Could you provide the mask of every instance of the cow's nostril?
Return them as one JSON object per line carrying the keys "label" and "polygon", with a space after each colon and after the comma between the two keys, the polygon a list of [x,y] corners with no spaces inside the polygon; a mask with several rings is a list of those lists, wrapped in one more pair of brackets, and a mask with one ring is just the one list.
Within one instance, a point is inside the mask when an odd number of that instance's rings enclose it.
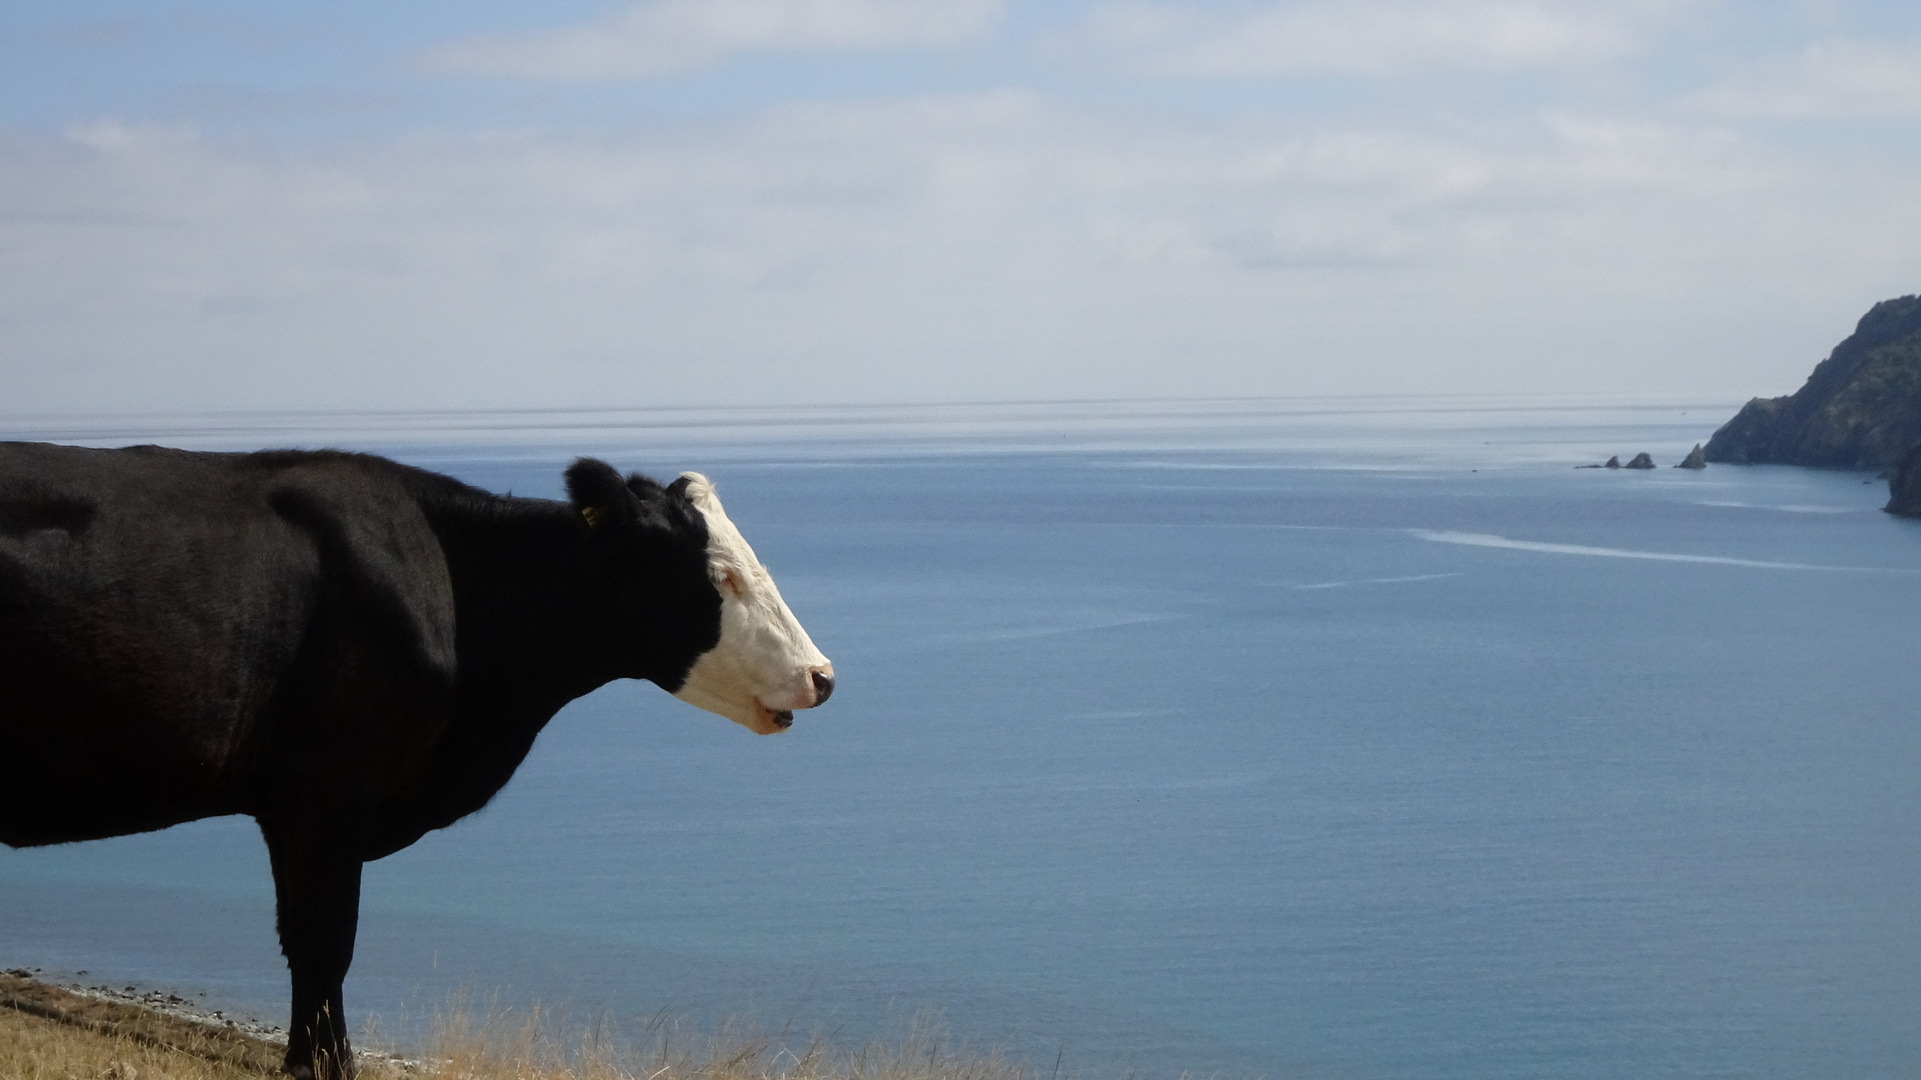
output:
{"label": "cow's nostril", "polygon": [[815,693],[814,705],[818,706],[826,701],[831,695],[834,688],[834,678],[820,671],[812,671],[811,677]]}

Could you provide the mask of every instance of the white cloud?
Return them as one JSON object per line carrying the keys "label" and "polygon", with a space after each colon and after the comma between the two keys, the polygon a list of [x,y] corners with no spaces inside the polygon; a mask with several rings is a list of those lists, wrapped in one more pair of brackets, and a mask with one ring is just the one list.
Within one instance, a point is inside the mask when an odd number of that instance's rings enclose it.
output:
{"label": "white cloud", "polygon": [[1391,76],[1434,70],[1505,70],[1588,63],[1617,56],[1638,47],[1648,27],[1680,5],[1672,3],[1571,3],[1558,0],[1304,0],[1223,11],[1152,2],[1120,3],[1097,10],[1085,28],[1092,41],[1132,56],[1138,65],[1155,74],[1190,77],[1278,76],[1328,73]]}
{"label": "white cloud", "polygon": [[1736,397],[1794,384],[1870,300],[1910,290],[1921,260],[1921,187],[1909,153],[1801,163],[1713,129],[1579,115],[1428,129],[1320,127],[1257,117],[1210,124],[1088,112],[1014,93],[788,107],[747,119],[573,139],[535,134],[371,140],[305,151],[210,139],[190,131],[98,124],[56,138],[0,135],[0,369],[10,408],[679,403],[976,399],[1165,394],[1722,389]]}
{"label": "white cloud", "polygon": [[424,68],[440,72],[554,79],[598,79],[654,76],[703,68],[739,52],[762,51],[868,50],[946,44],[980,33],[998,16],[1005,0],[651,0],[602,20],[520,36],[470,38],[433,47],[420,58]]}
{"label": "white cloud", "polygon": [[1848,118],[1921,119],[1921,39],[1892,41],[1828,40],[1811,44],[1794,58],[1758,66],[1756,70],[1691,97],[1686,104],[1712,114],[1738,117],[1804,120]]}

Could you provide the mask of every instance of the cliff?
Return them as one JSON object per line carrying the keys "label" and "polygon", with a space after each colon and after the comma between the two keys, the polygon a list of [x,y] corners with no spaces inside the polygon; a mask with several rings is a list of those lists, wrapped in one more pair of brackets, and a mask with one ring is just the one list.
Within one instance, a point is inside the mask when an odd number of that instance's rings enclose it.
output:
{"label": "cliff", "polygon": [[1921,438],[1921,296],[1909,296],[1879,302],[1863,316],[1852,335],[1835,347],[1829,357],[1817,365],[1804,386],[1791,396],[1752,400],[1711,438],[1704,451],[1707,462],[1791,464],[1827,468],[1881,470],[1896,464]]}

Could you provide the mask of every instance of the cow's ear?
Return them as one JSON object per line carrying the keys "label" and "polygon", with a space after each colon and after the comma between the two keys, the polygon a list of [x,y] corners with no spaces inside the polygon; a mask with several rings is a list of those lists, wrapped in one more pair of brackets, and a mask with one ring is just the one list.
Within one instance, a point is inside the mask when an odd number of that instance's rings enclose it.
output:
{"label": "cow's ear", "polygon": [[573,506],[588,527],[598,529],[611,525],[631,523],[637,516],[639,508],[637,500],[617,471],[603,461],[591,458],[579,458],[565,472],[566,487]]}
{"label": "cow's ear", "polygon": [[637,472],[628,475],[625,482],[627,488],[642,504],[657,501],[662,497],[664,489],[655,480]]}

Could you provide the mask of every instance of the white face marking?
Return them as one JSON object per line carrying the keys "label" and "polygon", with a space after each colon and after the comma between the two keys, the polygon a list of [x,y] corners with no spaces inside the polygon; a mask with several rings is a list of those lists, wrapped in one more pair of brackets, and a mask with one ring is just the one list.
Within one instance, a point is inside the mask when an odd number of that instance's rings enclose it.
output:
{"label": "white face marking", "polygon": [[696,660],[676,697],[764,734],[782,730],[791,723],[790,711],[812,707],[822,698],[815,675],[823,675],[831,687],[832,665],[813,643],[780,595],[772,579],[722,508],[711,484],[699,473],[685,473],[687,498],[703,516],[708,530],[709,571],[722,598],[721,635],[717,645]]}

